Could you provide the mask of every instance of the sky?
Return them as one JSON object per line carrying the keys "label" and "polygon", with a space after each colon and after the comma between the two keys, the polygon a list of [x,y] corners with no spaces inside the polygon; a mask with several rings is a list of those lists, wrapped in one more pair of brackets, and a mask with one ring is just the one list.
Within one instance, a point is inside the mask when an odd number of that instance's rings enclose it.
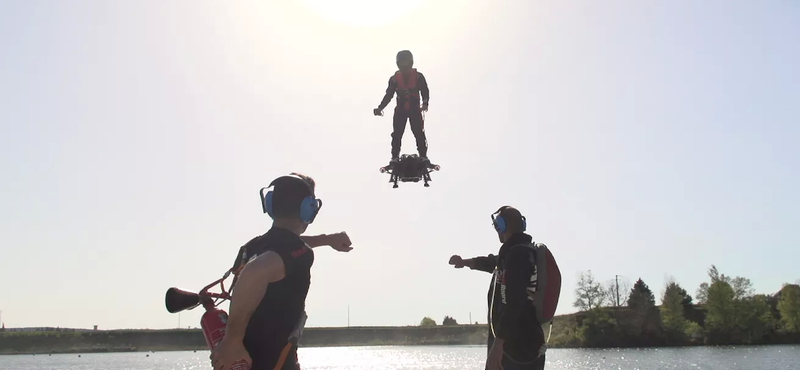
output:
{"label": "sky", "polygon": [[[448,266],[450,255],[471,257],[496,253],[500,246],[489,215],[502,205],[513,205],[527,216],[529,233],[552,250],[564,278],[557,314],[574,313],[574,289],[580,273],[589,269],[600,282],[643,279],[658,297],[670,277],[694,294],[713,263],[723,274],[750,278],[757,293],[776,293],[784,283],[798,282],[800,185],[800,48],[800,4],[795,1],[571,1],[338,1],[335,7],[324,1],[26,1],[0,1],[0,207],[0,318],[8,327],[49,326],[108,329],[198,327],[202,309],[170,315],[163,304],[169,286],[197,291],[229,269],[240,246],[271,227],[256,194],[275,177],[297,170],[313,177],[324,206],[308,234],[347,231],[355,249],[345,254],[326,248],[316,249],[307,309],[309,327],[349,325],[369,325],[416,325],[425,316],[486,323],[486,293],[492,275]],[[394,190],[378,169],[390,160],[391,104],[383,117],[372,116],[395,69],[394,56],[401,49],[411,50],[432,91],[425,125],[432,161],[441,165],[429,188],[409,182]],[[414,138],[407,128],[402,152],[415,153]]]}

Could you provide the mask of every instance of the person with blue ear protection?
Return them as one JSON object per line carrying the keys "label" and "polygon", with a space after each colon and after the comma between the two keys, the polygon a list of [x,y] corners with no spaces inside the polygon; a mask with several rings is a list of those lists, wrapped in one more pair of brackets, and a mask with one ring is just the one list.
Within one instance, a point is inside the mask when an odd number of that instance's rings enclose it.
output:
{"label": "person with blue ear protection", "polygon": [[545,359],[544,355],[545,343],[544,331],[537,317],[536,308],[529,297],[530,290],[535,290],[537,282],[535,254],[532,248],[525,247],[532,245],[532,237],[525,233],[527,226],[526,218],[515,207],[503,206],[491,215],[492,225],[502,244],[497,255],[482,256],[466,259],[454,254],[448,262],[456,268],[470,267],[468,268],[494,274],[487,296],[489,330],[487,347],[488,351],[486,365],[486,370],[544,370]]}
{"label": "person with blue ear protection", "polygon": [[352,250],[350,238],[345,232],[308,236],[302,235],[317,217],[323,202],[315,196],[315,183],[312,178],[298,173],[293,173],[276,179],[260,191],[262,211],[272,218],[272,226],[265,234],[255,237],[239,249],[239,253],[232,271],[239,271],[233,291],[225,335],[211,356],[213,369],[230,369],[233,363],[244,359],[250,365],[252,370],[299,369],[297,354],[297,342],[305,324],[305,300],[310,287],[311,269],[314,262],[313,247],[330,246],[341,253]]}

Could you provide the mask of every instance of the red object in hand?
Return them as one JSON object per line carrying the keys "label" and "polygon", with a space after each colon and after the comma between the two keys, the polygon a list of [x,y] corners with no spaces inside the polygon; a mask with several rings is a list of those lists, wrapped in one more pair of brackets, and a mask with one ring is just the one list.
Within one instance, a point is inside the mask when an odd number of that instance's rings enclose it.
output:
{"label": "red object in hand", "polygon": [[[207,309],[201,319],[201,327],[209,349],[213,351],[224,337],[226,329],[228,314],[223,310],[211,307]],[[243,359],[232,364],[231,368],[225,370],[250,370],[251,366]]]}
{"label": "red object in hand", "polygon": [[[228,315],[225,311],[216,307],[218,299],[227,300],[231,298],[229,292],[225,290],[223,282],[231,273],[235,276],[232,285],[235,284],[237,275],[243,265],[237,266],[225,273],[222,278],[206,286],[198,293],[192,293],[174,287],[167,290],[165,298],[166,309],[171,313],[175,313],[201,305],[205,308],[205,312],[201,318],[201,326],[204,337],[208,347],[212,352],[216,349],[226,334]],[[224,370],[251,370],[251,366],[246,359],[240,359],[232,364],[230,369]],[[222,293],[214,293],[207,291],[219,283]]]}
{"label": "red object in hand", "polygon": [[228,315],[225,311],[217,308],[209,308],[204,314],[201,319],[201,327],[206,341],[209,348],[213,351],[219,343],[224,337],[226,328]]}

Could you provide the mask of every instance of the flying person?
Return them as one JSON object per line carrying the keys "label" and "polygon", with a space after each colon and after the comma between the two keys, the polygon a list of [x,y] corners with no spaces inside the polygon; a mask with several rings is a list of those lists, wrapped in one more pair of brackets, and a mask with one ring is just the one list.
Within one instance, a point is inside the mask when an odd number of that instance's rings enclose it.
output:
{"label": "flying person", "polygon": [[543,244],[532,242],[532,237],[525,233],[526,225],[525,217],[515,208],[505,205],[492,215],[493,225],[502,244],[497,255],[493,255],[464,259],[457,255],[452,256],[449,263],[457,268],[469,267],[471,269],[493,273],[495,278],[490,287],[488,295],[489,320],[488,349],[486,370],[544,370],[546,343],[542,325],[551,320],[557,303],[560,290],[560,271]]}
{"label": "flying person", "polygon": [[225,335],[211,355],[212,365],[215,370],[228,369],[243,360],[251,365],[251,370],[299,370],[295,337],[300,333],[305,322],[305,300],[310,286],[311,270],[314,260],[313,247],[328,245],[339,251],[346,252],[351,250],[351,241],[346,233],[311,236],[302,236],[309,224],[313,223],[322,204],[315,196],[315,181],[310,177],[294,173],[276,179],[269,185],[274,189],[261,199],[263,209],[273,220],[272,227],[264,234],[254,238],[240,248],[236,263],[243,265],[232,294]]}
{"label": "flying person", "polygon": [[418,153],[423,162],[429,162],[427,156],[427,141],[424,129],[424,119],[421,113],[428,110],[429,90],[427,82],[423,74],[413,68],[413,54],[407,50],[403,50],[397,53],[396,62],[399,69],[389,79],[385,94],[379,106],[373,110],[374,115],[379,116],[395,94],[397,95],[396,104],[393,116],[393,128],[391,146],[391,157],[390,165],[398,162],[400,153],[403,136],[407,121],[409,121],[411,130],[415,138]]}

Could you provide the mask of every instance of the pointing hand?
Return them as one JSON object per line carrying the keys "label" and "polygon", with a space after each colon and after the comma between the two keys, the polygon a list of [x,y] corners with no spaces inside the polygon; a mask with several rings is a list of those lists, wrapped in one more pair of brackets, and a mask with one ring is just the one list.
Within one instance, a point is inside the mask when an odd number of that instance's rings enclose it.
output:
{"label": "pointing hand", "polygon": [[327,234],[328,240],[327,244],[331,246],[335,250],[342,252],[348,252],[354,248],[351,247],[352,243],[346,232],[339,232],[332,234]]}
{"label": "pointing hand", "polygon": [[463,268],[465,265],[465,261],[461,258],[463,257],[456,255],[452,255],[449,261],[449,265],[454,265],[456,269],[457,268]]}

